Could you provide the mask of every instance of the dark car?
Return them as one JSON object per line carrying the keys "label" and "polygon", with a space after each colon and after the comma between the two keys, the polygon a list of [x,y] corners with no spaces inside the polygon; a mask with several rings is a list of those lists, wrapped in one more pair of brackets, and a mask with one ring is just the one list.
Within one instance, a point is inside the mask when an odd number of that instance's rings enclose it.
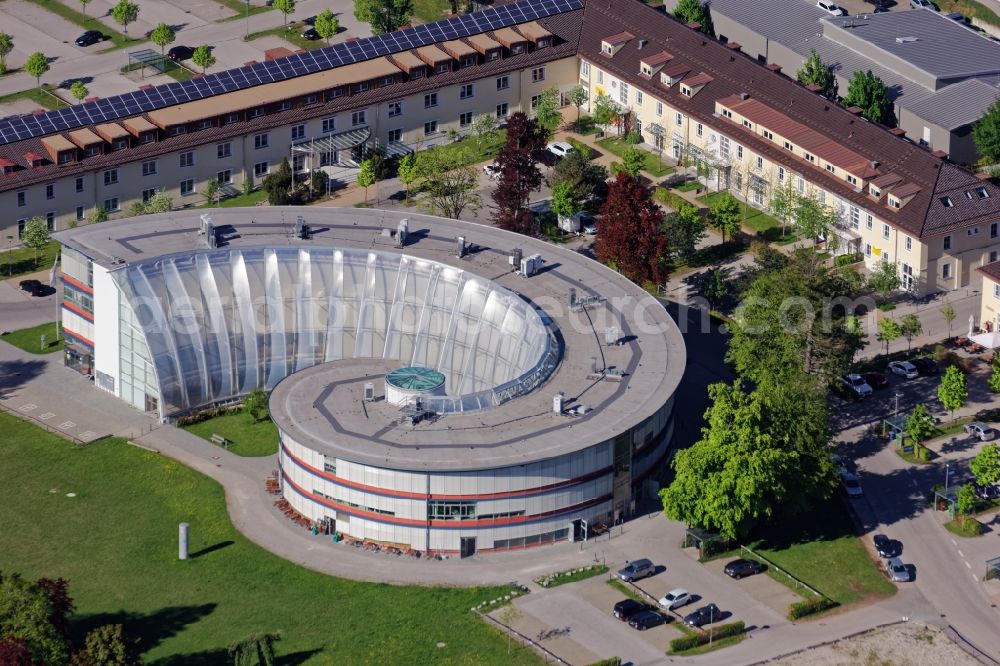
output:
{"label": "dark car", "polygon": [[96,30],[88,30],[78,37],[75,41],[77,46],[84,47],[107,40],[110,38],[101,32]]}
{"label": "dark car", "polygon": [[187,46],[174,46],[167,53],[168,57],[173,61],[180,61],[190,59],[193,55],[193,49]]}
{"label": "dark car", "polygon": [[868,385],[874,389],[879,390],[888,387],[889,383],[888,379],[884,374],[877,372],[869,372],[861,374],[861,376]]}
{"label": "dark car", "polygon": [[320,39],[320,35],[315,28],[309,28],[303,32],[301,36],[305,39],[313,41]]}
{"label": "dark car", "polygon": [[872,13],[885,13],[890,10],[883,4],[878,3],[874,7]]}
{"label": "dark car", "polygon": [[939,369],[937,363],[932,359],[924,357],[925,358],[917,358],[912,360],[911,362],[917,369],[920,376],[933,376],[939,374]]}
{"label": "dark car", "polygon": [[632,627],[638,630],[643,630],[669,622],[669,616],[662,612],[651,610],[644,610],[635,614],[628,620],[628,624]]}
{"label": "dark car", "polygon": [[875,549],[879,556],[887,559],[898,556],[901,550],[899,542],[891,539],[883,534],[876,534],[873,538]]}
{"label": "dark car", "polygon": [[39,280],[31,279],[20,281],[19,286],[20,289],[28,293],[32,296],[45,296],[48,290]]}
{"label": "dark car", "polygon": [[728,563],[724,570],[725,574],[735,579],[739,579],[745,576],[753,575],[759,573],[763,570],[763,566],[759,562],[742,559],[738,559]]}
{"label": "dark car", "polygon": [[721,612],[713,602],[709,604],[697,609],[684,617],[684,623],[689,626],[696,627],[700,627],[706,624],[710,624],[721,619]]}
{"label": "dark car", "polygon": [[306,25],[313,26],[315,25],[316,17],[315,15],[303,19],[302,23]]}
{"label": "dark car", "polygon": [[632,617],[638,613],[645,611],[648,607],[644,604],[634,599],[626,599],[618,602],[614,605],[612,613],[614,617],[622,621],[627,621]]}

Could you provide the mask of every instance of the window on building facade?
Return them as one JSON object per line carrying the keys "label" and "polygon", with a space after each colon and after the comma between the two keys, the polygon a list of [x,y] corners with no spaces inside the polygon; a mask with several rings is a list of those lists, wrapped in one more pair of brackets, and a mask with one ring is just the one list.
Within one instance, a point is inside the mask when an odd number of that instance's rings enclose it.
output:
{"label": "window on building facade", "polygon": [[441,500],[430,500],[428,503],[428,520],[476,520],[476,516],[477,502],[472,502],[448,501]]}
{"label": "window on building facade", "polygon": [[468,99],[474,97],[474,84],[468,83],[470,84],[463,84],[460,89],[460,99]]}
{"label": "window on building facade", "polygon": [[269,147],[269,134],[267,133],[260,134],[254,135],[254,145],[255,149],[261,149]]}
{"label": "window on building facade", "polygon": [[228,184],[232,184],[232,171],[228,169],[227,170],[219,171],[216,178],[217,182],[221,185]]}
{"label": "window on building facade", "polygon": [[724,136],[719,136],[719,154],[721,158],[728,160],[730,156],[730,141],[728,137]]}
{"label": "window on building facade", "polygon": [[858,229],[860,224],[860,208],[851,205],[850,210],[850,223],[852,228]]}
{"label": "window on building facade", "polygon": [[388,142],[401,142],[402,138],[402,128],[391,129],[387,134],[387,138]]}
{"label": "window on building facade", "polygon": [[223,143],[217,144],[217,157],[221,159],[231,157],[232,153],[232,143],[230,142]]}
{"label": "window on building facade", "polygon": [[81,221],[85,219],[85,206],[76,206],[75,217],[76,221]]}
{"label": "window on building facade", "polygon": [[459,120],[460,122],[460,127],[467,127],[471,125],[473,120],[473,112],[464,112],[460,114]]}
{"label": "window on building facade", "polygon": [[45,187],[45,195],[47,200],[52,200],[55,196],[55,184],[47,184]]}
{"label": "window on building facade", "polygon": [[623,104],[627,105],[629,102],[629,87],[627,83],[621,82],[619,90],[619,101]]}
{"label": "window on building facade", "polygon": [[883,223],[882,228],[882,237],[885,239],[889,239],[890,233],[890,226],[887,224]]}
{"label": "window on building facade", "polygon": [[103,209],[107,212],[116,212],[120,210],[120,203],[118,197],[112,197],[104,200]]}
{"label": "window on building facade", "polygon": [[641,106],[643,103],[643,94],[641,90],[636,90],[635,95],[635,100],[636,104]]}
{"label": "window on building facade", "polygon": [[866,214],[866,227],[869,231],[873,229],[873,216],[870,214]]}
{"label": "window on building facade", "polygon": [[438,94],[439,93],[435,92],[424,94],[424,104],[425,108],[430,108],[438,106]]}
{"label": "window on building facade", "polygon": [[943,237],[943,250],[951,250],[952,244],[952,235],[947,235]]}
{"label": "window on building facade", "polygon": [[507,103],[501,103],[496,106],[496,118],[504,118],[508,116],[509,108]]}
{"label": "window on building facade", "polygon": [[179,189],[182,196],[190,195],[194,193],[194,179],[190,179],[181,180]]}
{"label": "window on building facade", "polygon": [[[118,169],[111,169],[103,171],[103,179],[104,185],[111,185],[119,183],[119,173]],[[19,201],[20,203],[20,196]]]}
{"label": "window on building facade", "polygon": [[911,251],[912,249],[912,239],[910,236],[906,235],[905,237],[904,235],[904,246],[906,251]]}
{"label": "window on building facade", "polygon": [[998,237],[998,222],[994,222],[990,224],[990,239]]}
{"label": "window on building facade", "polygon": [[534,111],[537,107],[540,99],[540,95],[535,95],[531,97],[530,102],[530,109]]}
{"label": "window on building facade", "polygon": [[764,129],[762,133],[765,138],[766,138],[770,140],[773,140],[773,134],[769,131]]}
{"label": "window on building facade", "polygon": [[304,138],[305,134],[305,124],[298,124],[291,127],[291,140],[294,141]]}
{"label": "window on building facade", "polygon": [[996,299],[1000,299],[1000,284],[994,282],[993,287],[993,297]]}
{"label": "window on building facade", "polygon": [[179,163],[180,167],[190,167],[194,165],[195,161],[195,156],[194,151],[187,151],[179,154]]}
{"label": "window on building facade", "polygon": [[655,108],[655,112],[657,116],[658,117],[662,117],[663,113],[663,106],[662,102],[658,101],[656,101]]}
{"label": "window on building facade", "polygon": [[497,90],[506,90],[510,88],[510,81],[509,76],[505,75],[506,76],[497,77],[496,82],[496,86]]}
{"label": "window on building facade", "polygon": [[450,63],[444,62],[437,65],[435,71],[437,73],[446,73],[450,71],[451,67]]}
{"label": "window on building facade", "polygon": [[785,181],[786,173],[784,167],[779,167],[777,173],[778,177],[778,181],[782,183]]}
{"label": "window on building facade", "polygon": [[322,131],[324,134],[329,133],[335,131],[336,123],[336,119],[333,117],[322,119]]}
{"label": "window on building facade", "polygon": [[675,125],[680,126],[683,124],[683,117],[681,113],[677,112],[675,112]]}
{"label": "window on building facade", "polygon": [[539,67],[531,69],[531,74],[532,82],[539,82],[544,81],[546,76],[545,67]]}
{"label": "window on building facade", "polygon": [[589,78],[590,72],[590,63],[581,60],[580,72],[581,78]]}
{"label": "window on building facade", "polygon": [[603,85],[604,83],[604,74],[602,70],[597,70],[597,84],[599,85]]}
{"label": "window on building facade", "polygon": [[696,134],[698,138],[703,137],[704,133],[704,128],[702,123],[698,123],[696,126]]}
{"label": "window on building facade", "polygon": [[756,168],[759,170],[763,170],[764,166],[764,162],[762,157],[757,155],[756,160]]}
{"label": "window on building facade", "polygon": [[999,252],[994,250],[989,252],[989,263],[993,263],[997,261]]}
{"label": "window on building facade", "polygon": [[366,110],[360,110],[352,113],[352,126],[354,127],[361,126],[367,124]]}
{"label": "window on building facade", "polygon": [[424,123],[424,135],[432,135],[438,131],[438,124],[436,120],[434,121],[429,121]]}
{"label": "window on building facade", "polygon": [[942,278],[947,279],[951,278],[951,263],[943,263],[942,266]]}
{"label": "window on building facade", "polygon": [[146,161],[142,163],[142,175],[144,176],[155,175],[157,172],[157,163],[154,159],[150,161]]}
{"label": "window on building facade", "polygon": [[156,188],[149,188],[143,190],[141,194],[142,200],[145,203],[149,201],[159,190]]}
{"label": "window on building facade", "polygon": [[269,161],[262,161],[254,164],[254,177],[262,177],[268,174],[269,170]]}
{"label": "window on building facade", "polygon": [[75,180],[75,192],[79,193],[84,191],[84,179],[81,177],[77,177]]}

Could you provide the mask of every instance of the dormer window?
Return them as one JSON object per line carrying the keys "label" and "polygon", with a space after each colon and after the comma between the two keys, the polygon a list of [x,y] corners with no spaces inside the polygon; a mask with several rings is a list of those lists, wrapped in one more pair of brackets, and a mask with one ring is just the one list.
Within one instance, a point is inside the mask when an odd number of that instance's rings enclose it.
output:
{"label": "dormer window", "polygon": [[[851,184],[855,186],[859,185],[858,184],[858,179],[854,176],[849,174],[846,176],[846,180]],[[829,165],[828,168],[830,168]]]}
{"label": "dormer window", "polygon": [[680,89],[681,94],[685,96],[689,97],[692,95],[692,91],[690,87],[683,84],[681,84]]}
{"label": "dormer window", "polygon": [[877,188],[874,186],[870,186],[869,191],[870,195],[876,198],[876,199],[881,197],[881,191]]}
{"label": "dormer window", "polygon": [[383,86],[387,86],[392,85],[395,81],[395,77],[390,75],[383,78],[381,84]]}
{"label": "dormer window", "polygon": [[549,38],[539,38],[536,43],[536,48],[539,49],[544,48],[549,46]]}
{"label": "dormer window", "polygon": [[732,119],[732,113],[731,111],[727,109],[723,109],[721,113],[722,116],[727,118]]}
{"label": "dormer window", "polygon": [[450,63],[445,62],[437,65],[435,69],[435,73],[446,73],[450,71]]}
{"label": "dormer window", "polygon": [[804,153],[804,158],[809,162],[815,164],[815,156],[812,156],[814,155],[808,153]]}
{"label": "dormer window", "polygon": [[601,49],[602,53],[609,56],[613,55],[613,49],[612,45],[605,41],[602,41]]}
{"label": "dormer window", "polygon": [[648,77],[652,75],[652,67],[642,62],[640,69],[642,74]]}
{"label": "dormer window", "polygon": [[765,139],[773,140],[773,133],[767,130],[763,130],[762,133]]}
{"label": "dormer window", "polygon": [[989,194],[987,190],[983,187],[978,187],[975,191],[978,198],[982,199],[989,198]]}
{"label": "dormer window", "polygon": [[889,206],[897,209],[901,207],[901,201],[895,197],[889,195],[887,199]]}
{"label": "dormer window", "polygon": [[510,50],[511,54],[515,55],[520,54],[525,52],[525,45],[522,43],[518,43],[511,46]]}
{"label": "dormer window", "polygon": [[[831,164],[826,164],[825,167],[826,170],[831,173],[834,174],[836,173],[836,168]],[[849,179],[853,177],[848,177],[848,181]]]}
{"label": "dormer window", "polygon": [[744,119],[742,121],[743,126],[747,128],[752,130],[753,129],[753,125],[751,121]]}
{"label": "dormer window", "polygon": [[951,198],[946,196],[940,198],[940,201],[945,208],[950,208],[955,206]]}
{"label": "dormer window", "polygon": [[783,146],[786,150],[793,151],[793,145],[789,142],[784,140],[783,145]]}

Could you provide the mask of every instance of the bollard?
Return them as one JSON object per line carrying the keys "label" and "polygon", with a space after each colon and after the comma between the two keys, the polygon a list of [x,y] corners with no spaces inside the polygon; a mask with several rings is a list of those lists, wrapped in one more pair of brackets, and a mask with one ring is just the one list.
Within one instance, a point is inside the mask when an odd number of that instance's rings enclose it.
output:
{"label": "bollard", "polygon": [[184,522],[179,524],[179,559],[184,560],[188,559],[189,529],[189,523]]}

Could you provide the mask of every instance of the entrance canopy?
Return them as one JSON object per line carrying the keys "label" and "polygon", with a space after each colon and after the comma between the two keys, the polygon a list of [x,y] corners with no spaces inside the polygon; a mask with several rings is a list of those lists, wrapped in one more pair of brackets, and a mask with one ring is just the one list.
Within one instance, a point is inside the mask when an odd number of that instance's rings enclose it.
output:
{"label": "entrance canopy", "polygon": [[326,136],[316,139],[305,140],[292,144],[292,151],[304,153],[321,153],[350,150],[365,143],[371,136],[371,128],[364,127]]}

